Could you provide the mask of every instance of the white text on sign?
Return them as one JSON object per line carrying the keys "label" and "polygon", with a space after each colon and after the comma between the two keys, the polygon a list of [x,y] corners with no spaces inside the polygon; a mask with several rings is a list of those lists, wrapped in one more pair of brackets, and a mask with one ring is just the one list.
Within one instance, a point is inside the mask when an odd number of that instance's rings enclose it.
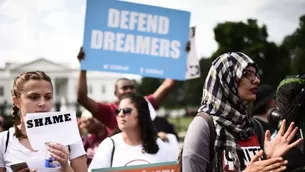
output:
{"label": "white text on sign", "polygon": [[[181,44],[178,40],[170,40],[162,38],[147,36],[129,34],[118,32],[105,31],[94,29],[91,34],[91,49],[100,49],[119,52],[139,54],[155,56],[163,57],[167,58],[178,59],[181,54],[180,50]],[[108,10],[108,24],[107,22],[109,28],[118,28],[124,30],[134,30],[145,33],[152,33],[158,35],[168,35],[170,26],[170,21],[168,17],[154,15],[143,13],[124,10],[118,10],[112,8]]]}

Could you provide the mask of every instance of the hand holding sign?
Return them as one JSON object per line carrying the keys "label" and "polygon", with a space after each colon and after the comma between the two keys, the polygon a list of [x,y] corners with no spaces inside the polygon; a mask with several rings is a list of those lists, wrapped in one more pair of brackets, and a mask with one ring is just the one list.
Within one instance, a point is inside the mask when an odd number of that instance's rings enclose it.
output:
{"label": "hand holding sign", "polygon": [[77,56],[77,57],[79,61],[83,60],[85,58],[85,54],[82,47],[81,47],[79,52]]}
{"label": "hand holding sign", "polygon": [[49,151],[51,156],[57,161],[60,163],[61,167],[61,168],[66,169],[64,168],[68,166],[68,157],[69,153],[67,149],[66,149],[64,145],[57,143],[49,143],[47,144],[48,148],[48,152]]}
{"label": "hand holding sign", "polygon": [[27,135],[33,149],[36,150],[40,150],[45,149],[45,143],[50,142],[56,143],[60,143],[64,145],[68,145],[76,143],[81,141],[76,119],[76,115],[75,111],[68,111],[64,112],[59,112],[37,113],[27,114],[25,118],[25,123]]}

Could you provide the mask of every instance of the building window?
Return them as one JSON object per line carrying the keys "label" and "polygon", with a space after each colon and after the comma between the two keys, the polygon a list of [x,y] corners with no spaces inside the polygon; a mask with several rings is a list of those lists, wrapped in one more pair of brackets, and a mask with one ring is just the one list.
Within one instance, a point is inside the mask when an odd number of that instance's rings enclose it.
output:
{"label": "building window", "polygon": [[4,86],[0,86],[0,95],[1,97],[4,96]]}
{"label": "building window", "polygon": [[103,85],[102,84],[101,91],[103,94],[106,93],[106,87],[107,86]]}
{"label": "building window", "polygon": [[90,84],[88,87],[88,93],[92,94],[93,90],[92,86]]}

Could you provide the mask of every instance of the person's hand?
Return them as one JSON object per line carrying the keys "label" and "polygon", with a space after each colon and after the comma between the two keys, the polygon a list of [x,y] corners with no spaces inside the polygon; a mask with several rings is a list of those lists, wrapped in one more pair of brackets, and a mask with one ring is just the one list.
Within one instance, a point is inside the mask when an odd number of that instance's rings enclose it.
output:
{"label": "person's hand", "polygon": [[260,161],[259,158],[262,157],[263,153],[263,151],[261,150],[255,155],[247,167],[243,172],[271,172],[269,171],[276,172],[280,172],[286,170],[286,166],[288,163],[288,161],[283,159],[282,157],[271,158],[267,160],[264,160]]}
{"label": "person's hand", "polygon": [[79,52],[77,56],[77,57],[79,61],[83,60],[85,58],[85,54],[82,47],[81,47]]}
{"label": "person's hand", "polygon": [[67,149],[64,145],[57,143],[47,143],[48,149],[47,149],[50,153],[50,154],[55,160],[59,162],[62,168],[64,168],[68,166],[69,166],[68,163],[68,154],[69,154]]}
{"label": "person's hand", "polygon": [[25,168],[23,169],[16,171],[18,172],[36,172],[38,170],[34,169]]}
{"label": "person's hand", "polygon": [[191,45],[190,41],[188,41],[185,49],[186,52],[189,53],[191,49]]}
{"label": "person's hand", "polygon": [[265,138],[264,147],[267,158],[276,157],[280,157],[284,155],[290,149],[298,144],[303,140],[301,139],[299,139],[292,143],[289,143],[292,141],[298,130],[298,127],[294,127],[294,123],[292,122],[286,132],[285,133],[286,124],[286,120],[283,120],[279,131],[276,137],[271,141],[270,140],[271,135],[269,130],[266,131]]}
{"label": "person's hand", "polygon": [[163,141],[168,142],[168,138],[166,133],[164,132],[158,132],[157,134],[159,138]]}

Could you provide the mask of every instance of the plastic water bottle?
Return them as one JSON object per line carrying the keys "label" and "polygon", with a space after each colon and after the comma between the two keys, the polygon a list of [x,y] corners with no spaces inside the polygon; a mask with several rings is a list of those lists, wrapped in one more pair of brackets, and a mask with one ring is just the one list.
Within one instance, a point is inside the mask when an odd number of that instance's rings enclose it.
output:
{"label": "plastic water bottle", "polygon": [[45,168],[60,168],[60,166],[59,162],[58,162],[52,157],[48,157],[50,158],[46,158],[45,161]]}
{"label": "plastic water bottle", "polygon": [[47,155],[45,159],[45,165],[44,163],[45,171],[54,172],[60,171],[60,167],[61,167],[59,162],[54,159],[50,154],[49,151],[47,151]]}

